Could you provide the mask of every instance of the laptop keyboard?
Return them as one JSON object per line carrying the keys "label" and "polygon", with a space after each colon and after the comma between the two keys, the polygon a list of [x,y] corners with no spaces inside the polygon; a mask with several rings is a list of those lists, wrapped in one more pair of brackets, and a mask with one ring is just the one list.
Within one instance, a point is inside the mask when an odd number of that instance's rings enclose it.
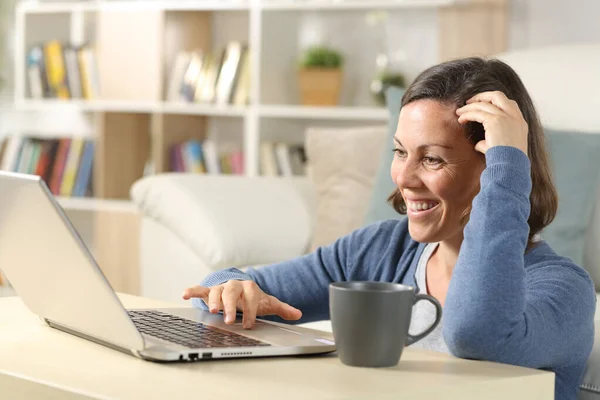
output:
{"label": "laptop keyboard", "polygon": [[141,311],[128,311],[130,317],[140,332],[158,338],[190,348],[244,347],[255,346],[270,346],[270,344],[253,339],[231,332],[225,331],[191,320],[170,314],[152,310],[145,310]]}

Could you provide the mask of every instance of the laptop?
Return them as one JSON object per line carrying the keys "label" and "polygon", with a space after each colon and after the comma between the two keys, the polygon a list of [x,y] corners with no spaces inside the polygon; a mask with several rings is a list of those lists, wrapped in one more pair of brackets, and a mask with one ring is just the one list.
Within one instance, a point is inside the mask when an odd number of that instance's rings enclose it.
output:
{"label": "laptop", "polygon": [[242,328],[240,316],[233,325],[225,325],[222,314],[212,314],[196,307],[179,307],[160,309],[126,309],[103,274],[86,245],[45,183],[39,176],[10,172],[0,171],[0,267],[25,305],[51,327],[146,360],[160,362],[210,360],[232,358],[282,356],[329,353],[335,351],[335,344],[317,331],[296,329],[293,325],[258,319],[254,327],[248,330]]}

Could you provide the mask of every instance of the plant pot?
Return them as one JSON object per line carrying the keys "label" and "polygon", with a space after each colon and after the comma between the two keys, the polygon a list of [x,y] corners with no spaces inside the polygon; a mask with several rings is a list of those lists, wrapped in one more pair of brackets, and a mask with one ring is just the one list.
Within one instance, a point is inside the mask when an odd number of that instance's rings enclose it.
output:
{"label": "plant pot", "polygon": [[342,79],[342,69],[320,68],[304,68],[299,70],[299,84],[301,104],[315,106],[333,106],[338,105]]}

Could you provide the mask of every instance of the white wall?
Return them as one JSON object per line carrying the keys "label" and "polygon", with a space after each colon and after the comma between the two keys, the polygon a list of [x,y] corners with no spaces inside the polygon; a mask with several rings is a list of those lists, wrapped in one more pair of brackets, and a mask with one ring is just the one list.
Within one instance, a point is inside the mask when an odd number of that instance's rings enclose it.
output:
{"label": "white wall", "polygon": [[596,0],[512,0],[510,47],[516,49],[579,42],[600,42],[600,1]]}

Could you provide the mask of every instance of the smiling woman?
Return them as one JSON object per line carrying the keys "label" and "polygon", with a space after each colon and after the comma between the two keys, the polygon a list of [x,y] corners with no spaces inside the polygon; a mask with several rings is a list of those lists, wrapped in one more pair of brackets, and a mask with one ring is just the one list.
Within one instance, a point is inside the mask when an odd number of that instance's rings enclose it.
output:
{"label": "smiling woman", "polygon": [[[405,186],[397,181],[411,171],[411,166],[399,162],[407,153],[402,144],[402,139],[422,142],[414,154],[421,157],[426,170],[439,172],[426,175],[443,192],[447,186],[450,193],[442,193],[450,204],[441,199],[442,208],[438,210],[455,227],[463,227],[470,212],[472,199],[479,191],[479,177],[485,166],[485,160],[483,156],[489,147],[504,145],[514,147],[529,155],[531,166],[531,211],[527,222],[530,228],[528,242],[530,248],[536,234],[552,222],[557,210],[557,194],[551,177],[543,130],[531,98],[517,74],[506,64],[497,60],[485,60],[478,58],[469,58],[438,65],[423,72],[405,93],[402,100],[402,106],[395,139],[397,157],[392,165],[392,177],[398,187],[389,199],[396,211],[414,218],[421,214],[411,198],[415,198],[410,189],[400,190]],[[405,202],[405,196],[409,203],[409,208]],[[458,218],[461,223],[452,220]]]}
{"label": "smiling woman", "polygon": [[[543,132],[530,97],[517,74],[506,64],[495,59],[465,58],[434,66],[419,75],[404,94],[394,142],[394,158],[389,170],[397,188],[389,199],[399,213],[406,213],[408,218],[378,222],[357,230],[303,257],[243,272],[236,268],[215,272],[198,285],[186,289],[183,296],[198,306],[216,313],[223,310],[226,323],[234,323],[236,311],[242,311],[244,328],[252,328],[257,316],[278,320],[308,322],[329,319],[329,284],[340,281],[381,281],[405,284],[434,297],[444,306],[442,320],[428,336],[412,345],[471,359],[479,359],[554,371],[556,400],[575,399],[593,343],[594,333],[595,290],[588,273],[569,259],[560,256],[536,234],[553,220],[557,206],[556,192],[549,171]],[[435,311],[420,302],[413,307],[410,331],[427,329]]]}

